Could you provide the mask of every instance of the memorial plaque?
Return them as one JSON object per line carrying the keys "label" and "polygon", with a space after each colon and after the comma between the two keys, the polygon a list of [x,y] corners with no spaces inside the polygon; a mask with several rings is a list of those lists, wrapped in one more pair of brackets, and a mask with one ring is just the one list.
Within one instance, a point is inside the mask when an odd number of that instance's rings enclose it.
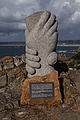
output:
{"label": "memorial plaque", "polygon": [[33,83],[30,83],[30,98],[38,98],[36,99],[41,98],[54,98],[54,82],[37,82]]}

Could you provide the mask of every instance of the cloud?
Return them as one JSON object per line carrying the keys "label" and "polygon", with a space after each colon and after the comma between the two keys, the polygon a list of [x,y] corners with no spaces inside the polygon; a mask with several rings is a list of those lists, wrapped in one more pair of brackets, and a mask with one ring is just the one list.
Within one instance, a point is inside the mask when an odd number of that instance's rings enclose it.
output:
{"label": "cloud", "polygon": [[80,3],[80,0],[76,0],[76,2]]}
{"label": "cloud", "polygon": [[[37,0],[13,0],[15,1],[11,0],[0,0],[0,41],[3,40],[7,39],[6,40],[6,41],[10,39],[8,38],[12,38],[7,36],[11,36],[14,37],[19,35],[20,37],[20,39],[22,39],[21,34],[23,37],[24,40],[24,35],[23,31],[25,30],[25,25],[26,27],[25,22],[25,17],[29,15],[39,9],[39,6],[37,2],[35,1]],[[14,34],[15,32],[17,33],[13,36],[13,32]],[[23,35],[21,33],[22,31]],[[17,40],[18,37],[16,37]],[[20,35],[19,33],[20,31]],[[5,36],[2,36],[3,35]]]}
{"label": "cloud", "polygon": [[79,28],[80,24],[80,0],[66,0],[68,1],[64,0],[59,0],[61,1],[57,0],[51,0],[48,6],[47,5],[47,9],[51,11],[51,12],[56,14],[58,21],[59,25],[58,29],[59,33],[59,39],[80,39],[79,30],[80,32],[80,26]]}
{"label": "cloud", "polygon": [[72,15],[72,19],[73,23],[80,23],[80,11],[74,11],[76,12]]}
{"label": "cloud", "polygon": [[[25,21],[25,17],[31,14],[40,10],[48,10],[50,11],[57,16],[57,18],[59,25],[58,29],[59,33],[59,39],[74,39],[74,33],[76,32],[76,37],[75,39],[79,39],[80,37],[79,33],[80,29],[80,0],[0,0],[0,40],[5,40],[3,39],[9,40],[9,38],[13,37],[13,39],[18,39],[16,38],[24,39]],[[10,33],[10,35],[7,34]],[[8,37],[9,36],[11,37]]]}

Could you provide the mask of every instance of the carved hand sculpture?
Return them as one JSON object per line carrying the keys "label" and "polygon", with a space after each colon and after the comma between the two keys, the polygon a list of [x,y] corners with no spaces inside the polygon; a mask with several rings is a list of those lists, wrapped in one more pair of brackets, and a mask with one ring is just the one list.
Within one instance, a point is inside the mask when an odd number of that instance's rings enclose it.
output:
{"label": "carved hand sculpture", "polygon": [[[26,38],[26,70],[28,71],[28,75],[29,77],[34,76],[40,76],[45,75],[53,71],[54,70],[54,66],[53,66],[57,61],[57,55],[55,51],[56,51],[57,40],[58,38],[57,28],[57,24],[58,24],[56,20],[56,17],[49,12],[47,11],[39,13],[36,14],[40,15],[40,18],[37,23],[35,23],[34,27],[29,30],[28,27],[29,27],[27,22],[27,27],[25,32]],[[27,19],[26,17],[26,23],[27,21],[28,17]],[[34,18],[33,16],[32,18]],[[29,20],[28,21],[29,23]]]}

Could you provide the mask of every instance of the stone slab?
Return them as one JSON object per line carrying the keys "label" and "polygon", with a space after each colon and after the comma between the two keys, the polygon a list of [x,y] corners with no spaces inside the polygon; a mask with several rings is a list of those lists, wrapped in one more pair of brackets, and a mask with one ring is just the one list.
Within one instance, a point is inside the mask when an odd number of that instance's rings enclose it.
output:
{"label": "stone slab", "polygon": [[[38,104],[37,105],[41,104],[45,104],[45,103],[49,104],[53,104],[57,102],[60,103],[61,103],[61,97],[59,85],[58,76],[58,72],[56,71],[55,71],[51,72],[51,73],[44,76],[35,76],[31,78],[26,79],[24,82],[22,90],[21,100],[21,104],[24,104],[22,105],[27,104],[33,105],[36,104],[34,105]],[[51,95],[53,92],[53,96],[51,97],[52,96],[48,97],[47,96],[45,97],[44,97],[40,96],[42,97],[37,97],[33,99],[33,98],[30,97],[30,85],[33,84],[37,84],[37,85],[41,84],[45,84],[45,88],[46,87],[48,87],[50,91],[50,86],[46,86],[46,84],[49,85],[51,84],[49,83],[53,83],[55,85],[53,86],[55,87],[51,88]],[[35,85],[36,91],[37,93],[37,91],[40,92],[36,89],[38,89]],[[52,93],[52,89],[55,89],[53,91]],[[42,86],[38,86],[39,88]],[[44,89],[48,90],[46,88]]]}

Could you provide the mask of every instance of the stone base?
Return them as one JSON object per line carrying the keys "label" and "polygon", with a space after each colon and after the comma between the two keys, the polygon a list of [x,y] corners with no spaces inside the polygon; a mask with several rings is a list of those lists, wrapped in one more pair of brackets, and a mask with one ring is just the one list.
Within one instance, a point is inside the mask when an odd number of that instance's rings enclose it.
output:
{"label": "stone base", "polygon": [[[33,105],[48,104],[52,104],[57,103],[55,102],[61,103],[61,99],[60,88],[58,78],[58,72],[56,71],[55,71],[51,72],[51,73],[44,76],[35,76],[31,78],[26,79],[24,82],[22,92],[21,100],[21,104],[24,104],[22,105],[26,104]],[[40,98],[32,99],[30,96],[30,84],[33,83],[37,83],[35,82],[39,83],[37,82],[42,83],[47,83],[54,82],[54,97],[52,98]]]}

